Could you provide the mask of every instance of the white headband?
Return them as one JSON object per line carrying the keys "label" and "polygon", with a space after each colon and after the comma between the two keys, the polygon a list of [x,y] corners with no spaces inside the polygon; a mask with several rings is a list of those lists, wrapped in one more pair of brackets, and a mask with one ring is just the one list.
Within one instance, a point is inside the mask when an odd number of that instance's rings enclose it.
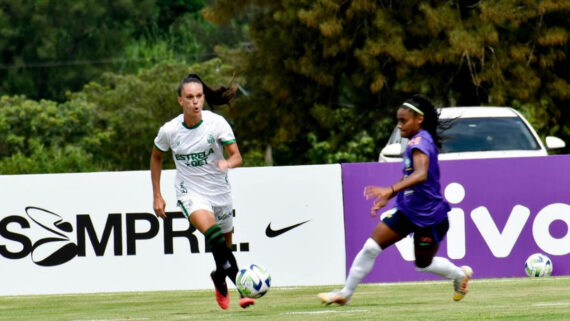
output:
{"label": "white headband", "polygon": [[424,115],[424,112],[419,109],[419,108],[407,102],[404,102],[402,105],[407,107],[413,110],[417,113],[421,115]]}

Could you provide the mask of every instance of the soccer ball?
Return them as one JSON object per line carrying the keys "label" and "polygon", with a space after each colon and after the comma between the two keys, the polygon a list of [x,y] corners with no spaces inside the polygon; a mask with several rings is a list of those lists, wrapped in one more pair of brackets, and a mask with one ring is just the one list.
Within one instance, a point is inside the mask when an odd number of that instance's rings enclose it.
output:
{"label": "soccer ball", "polygon": [[528,277],[537,277],[550,276],[552,272],[553,268],[552,262],[546,255],[539,253],[535,253],[528,257],[525,263],[525,271]]}
{"label": "soccer ball", "polygon": [[251,298],[257,298],[261,297],[266,294],[270,287],[271,283],[271,277],[268,271],[263,267],[259,265],[255,264],[250,265],[241,269],[238,273],[236,280],[236,285],[238,290],[243,296]]}

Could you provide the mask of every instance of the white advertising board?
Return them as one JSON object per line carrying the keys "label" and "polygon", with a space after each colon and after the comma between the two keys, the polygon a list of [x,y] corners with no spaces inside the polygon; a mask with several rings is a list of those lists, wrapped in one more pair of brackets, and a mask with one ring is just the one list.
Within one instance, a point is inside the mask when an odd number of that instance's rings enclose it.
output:
{"label": "white advertising board", "polygon": [[[154,215],[152,209],[152,193],[149,171],[0,176],[0,284],[0,295],[201,289],[213,288],[208,274],[215,267],[212,255],[207,252],[204,237],[190,226],[177,207],[173,185],[175,171],[167,170],[162,173],[162,189],[171,218],[164,221]],[[238,264],[256,263],[266,266],[271,272],[274,286],[318,285],[343,283],[345,273],[345,251],[341,175],[340,165],[301,166],[233,169],[230,173],[236,215],[234,242]]]}
{"label": "white advertising board", "polygon": [[249,242],[249,252],[238,252],[236,258],[240,264],[257,263],[263,265],[271,272],[273,285],[314,285],[343,283],[346,275],[343,202],[340,165],[312,165],[300,166],[245,168],[230,172],[230,179],[232,183],[236,216],[235,242]]}

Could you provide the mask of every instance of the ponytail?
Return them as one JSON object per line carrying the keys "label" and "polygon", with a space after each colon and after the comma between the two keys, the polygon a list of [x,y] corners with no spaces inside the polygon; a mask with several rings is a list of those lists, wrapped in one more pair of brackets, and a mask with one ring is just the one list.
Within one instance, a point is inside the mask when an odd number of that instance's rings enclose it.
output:
{"label": "ponytail", "polygon": [[214,110],[214,106],[229,105],[231,101],[235,96],[238,86],[236,85],[232,85],[228,87],[223,87],[213,88],[209,86],[204,82],[201,79],[197,74],[190,73],[181,81],[178,87],[178,96],[182,96],[182,89],[185,84],[190,83],[199,83],[202,85],[206,101],[210,107],[211,110]]}

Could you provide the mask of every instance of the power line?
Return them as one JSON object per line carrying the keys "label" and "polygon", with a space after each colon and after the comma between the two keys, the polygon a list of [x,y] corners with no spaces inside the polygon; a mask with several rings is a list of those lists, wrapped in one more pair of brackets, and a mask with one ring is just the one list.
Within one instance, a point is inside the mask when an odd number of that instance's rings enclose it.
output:
{"label": "power line", "polygon": [[[147,57],[143,58],[110,58],[90,60],[82,60],[60,61],[38,62],[31,62],[17,63],[9,65],[0,64],[0,69],[4,70],[13,69],[23,69],[44,68],[48,68],[66,66],[74,66],[96,64],[112,64],[134,62],[140,62],[144,61],[148,62],[160,60],[166,60],[174,58],[172,57]],[[218,55],[213,52],[205,52],[186,56],[179,55],[178,57],[198,56],[202,58],[205,57],[213,57]]]}

